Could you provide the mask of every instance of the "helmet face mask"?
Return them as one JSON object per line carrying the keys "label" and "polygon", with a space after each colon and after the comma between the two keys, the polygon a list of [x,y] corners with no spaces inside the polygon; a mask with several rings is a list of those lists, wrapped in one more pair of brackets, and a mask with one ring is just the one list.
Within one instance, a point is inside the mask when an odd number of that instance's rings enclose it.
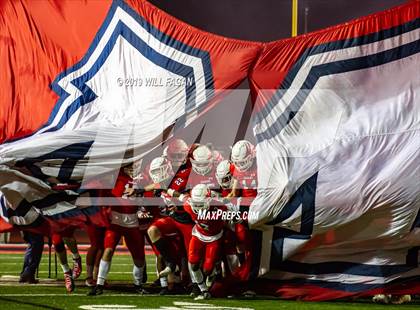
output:
{"label": "helmet face mask", "polygon": [[191,193],[191,197],[189,201],[189,203],[193,212],[197,214],[201,211],[209,210],[211,198],[210,192],[206,184],[198,184],[192,189]]}
{"label": "helmet face mask", "polygon": [[168,158],[174,166],[181,166],[181,165],[186,163],[187,155],[188,157],[188,152],[184,153],[168,153]]}
{"label": "helmet face mask", "polygon": [[[196,202],[190,201],[191,208],[193,211],[193,212],[197,214],[198,213],[201,211],[205,211],[208,210],[210,205],[209,201],[201,202]],[[210,199],[205,199],[208,200]]]}
{"label": "helmet face mask", "polygon": [[171,162],[172,165],[178,167],[186,163],[187,161],[188,154],[189,150],[188,146],[184,140],[180,139],[173,139],[168,146],[166,151],[167,157]]}
{"label": "helmet face mask", "polygon": [[250,142],[245,140],[241,140],[241,141],[236,142],[232,149],[231,158],[232,161],[237,169],[242,172],[246,171],[252,167],[254,159],[254,147]]}
{"label": "helmet face mask", "polygon": [[203,175],[203,176],[208,174],[212,169],[213,165],[213,155],[209,148],[207,146],[203,145],[204,146],[199,146],[193,153],[193,158],[191,159],[192,169],[196,174]]}
{"label": "helmet face mask", "polygon": [[162,157],[157,157],[151,162],[149,170],[149,174],[151,178],[154,183],[161,183],[169,179],[173,174],[172,167],[170,163],[166,158]]}
{"label": "helmet face mask", "polygon": [[216,178],[219,184],[222,188],[227,189],[232,187],[233,179],[233,168],[231,163],[227,160],[224,160],[218,164],[216,171]]}
{"label": "helmet face mask", "polygon": [[238,170],[242,172],[245,171],[246,171],[251,167],[253,163],[253,159],[251,155],[248,155],[245,159],[241,160],[233,160],[233,162]]}

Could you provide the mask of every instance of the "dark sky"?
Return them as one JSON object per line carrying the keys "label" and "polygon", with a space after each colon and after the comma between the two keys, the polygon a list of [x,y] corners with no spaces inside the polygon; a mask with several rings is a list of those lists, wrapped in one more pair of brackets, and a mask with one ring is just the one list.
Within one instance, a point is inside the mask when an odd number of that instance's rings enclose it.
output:
{"label": "dark sky", "polygon": [[[291,36],[291,6],[292,0],[148,0],[170,14],[182,20],[203,30],[229,37],[247,40],[264,41],[270,41]],[[307,11],[307,30],[311,31],[323,28],[386,9],[408,1],[402,0],[299,0],[299,33],[303,33],[305,29],[305,11]]]}

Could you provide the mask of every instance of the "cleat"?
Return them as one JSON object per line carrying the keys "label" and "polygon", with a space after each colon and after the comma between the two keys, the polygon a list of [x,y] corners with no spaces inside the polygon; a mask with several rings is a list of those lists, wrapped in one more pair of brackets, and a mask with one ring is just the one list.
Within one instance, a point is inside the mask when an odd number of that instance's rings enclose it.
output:
{"label": "cleat", "polygon": [[144,295],[149,294],[149,292],[145,290],[142,286],[143,285],[135,285],[134,283],[134,289],[136,293],[140,295]]}
{"label": "cleat", "polygon": [[77,258],[79,259],[73,259],[73,269],[72,271],[73,279],[75,279],[79,278],[82,272],[82,264],[81,257]]}
{"label": "cleat", "polygon": [[159,295],[163,296],[166,295],[170,295],[171,293],[168,288],[169,287],[164,287],[160,290]]}
{"label": "cleat", "polygon": [[68,293],[72,293],[74,291],[75,287],[74,281],[70,272],[65,272],[64,275],[65,286]]}
{"label": "cleat", "polygon": [[411,296],[409,295],[398,295],[396,296],[392,296],[391,301],[391,303],[397,305],[406,303],[411,302]]}
{"label": "cleat", "polygon": [[103,286],[101,285],[97,285],[93,287],[92,288],[88,293],[87,295],[89,296],[93,296],[102,295],[103,293]]}
{"label": "cleat", "polygon": [[197,301],[199,300],[203,300],[210,299],[211,297],[210,293],[207,291],[204,292],[196,297],[193,299]]}
{"label": "cleat", "polygon": [[213,271],[208,277],[207,276],[205,283],[206,281],[206,285],[208,288],[212,288],[211,287],[216,279],[217,275],[216,271],[215,270],[214,268]]}
{"label": "cleat", "polygon": [[196,297],[200,295],[201,293],[201,292],[197,284],[193,284],[192,289],[190,295],[192,297]]}
{"label": "cleat", "polygon": [[242,295],[243,297],[248,299],[252,299],[256,297],[256,293],[254,291],[248,290],[242,293]]}
{"label": "cleat", "polygon": [[373,296],[372,301],[376,303],[384,304],[388,304],[389,303],[391,299],[391,295],[380,294],[376,294],[378,295]]}
{"label": "cleat", "polygon": [[165,267],[159,274],[159,277],[167,277],[168,275],[173,273],[174,272],[170,266]]}
{"label": "cleat", "polygon": [[28,276],[22,275],[24,276],[20,276],[19,281],[19,283],[22,283],[35,284],[39,283],[39,280],[35,279],[35,277],[33,276]]}
{"label": "cleat", "polygon": [[96,285],[96,281],[91,277],[87,278],[86,277],[85,284],[88,287],[94,287]]}

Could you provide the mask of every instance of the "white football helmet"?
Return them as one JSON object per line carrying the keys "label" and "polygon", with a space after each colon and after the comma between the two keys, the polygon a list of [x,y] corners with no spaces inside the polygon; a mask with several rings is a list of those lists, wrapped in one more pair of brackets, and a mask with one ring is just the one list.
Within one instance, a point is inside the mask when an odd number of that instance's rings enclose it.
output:
{"label": "white football helmet", "polygon": [[189,149],[188,145],[187,144],[184,140],[180,139],[173,139],[168,145],[166,151],[167,158],[171,161],[172,166],[174,166],[178,167],[186,163],[188,155]]}
{"label": "white football helmet", "polygon": [[213,164],[213,152],[205,145],[199,145],[193,152],[193,158],[191,158],[192,170],[196,173],[200,175],[206,175],[211,171]]}
{"label": "white football helmet", "polygon": [[241,140],[237,142],[236,142],[232,148],[231,157],[231,159],[237,169],[242,172],[248,170],[253,164],[254,159],[255,155],[255,149],[254,147],[249,141],[245,140]]}
{"label": "white football helmet", "polygon": [[150,165],[149,172],[149,174],[154,183],[160,183],[165,181],[171,177],[173,176],[173,172],[171,164],[166,158],[162,157],[158,157],[154,159],[153,159]]}
{"label": "white football helmet", "polygon": [[233,179],[234,165],[228,160],[222,160],[218,165],[216,171],[216,178],[218,182],[218,183],[221,187],[226,189],[232,187]]}
{"label": "white football helmet", "polygon": [[194,186],[192,190],[191,191],[191,196],[189,200],[189,202],[194,213],[198,213],[201,210],[208,210],[210,206],[211,197],[211,193],[207,185],[205,184],[199,184],[195,186]]}
{"label": "white football helmet", "polygon": [[134,179],[139,178],[139,177],[141,174],[142,159],[135,161],[131,164],[123,168],[124,173],[126,173],[130,178]]}

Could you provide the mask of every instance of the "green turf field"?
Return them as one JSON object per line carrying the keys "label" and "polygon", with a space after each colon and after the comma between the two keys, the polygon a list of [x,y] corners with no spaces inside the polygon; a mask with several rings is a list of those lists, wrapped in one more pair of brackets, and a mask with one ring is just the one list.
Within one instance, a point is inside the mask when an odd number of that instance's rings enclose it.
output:
{"label": "green turf field", "polygon": [[[317,309],[321,310],[344,309],[382,309],[387,310],[404,308],[409,309],[420,309],[419,301],[406,305],[399,306],[389,305],[376,305],[367,300],[363,300],[359,302],[326,302],[318,303],[310,302],[288,301],[274,299],[260,298],[256,300],[214,299],[208,301],[196,302],[188,296],[161,296],[151,295],[139,296],[132,293],[128,285],[123,285],[123,283],[131,284],[132,262],[130,256],[115,256],[113,262],[109,278],[113,290],[107,290],[103,296],[90,297],[86,296],[88,289],[84,286],[83,281],[78,281],[76,290],[72,295],[67,294],[62,283],[62,274],[59,266],[57,280],[47,280],[48,272],[48,258],[45,254],[41,263],[39,274],[41,285],[22,285],[17,282],[24,256],[20,254],[0,254],[0,310],[25,309],[124,309],[128,310],[143,309],[165,309],[169,310],[184,309],[260,309],[268,310],[273,309]],[[154,256],[147,256],[149,282],[156,278],[154,268]],[[55,278],[55,272],[53,263],[53,275]],[[80,279],[84,279],[83,273]]]}

